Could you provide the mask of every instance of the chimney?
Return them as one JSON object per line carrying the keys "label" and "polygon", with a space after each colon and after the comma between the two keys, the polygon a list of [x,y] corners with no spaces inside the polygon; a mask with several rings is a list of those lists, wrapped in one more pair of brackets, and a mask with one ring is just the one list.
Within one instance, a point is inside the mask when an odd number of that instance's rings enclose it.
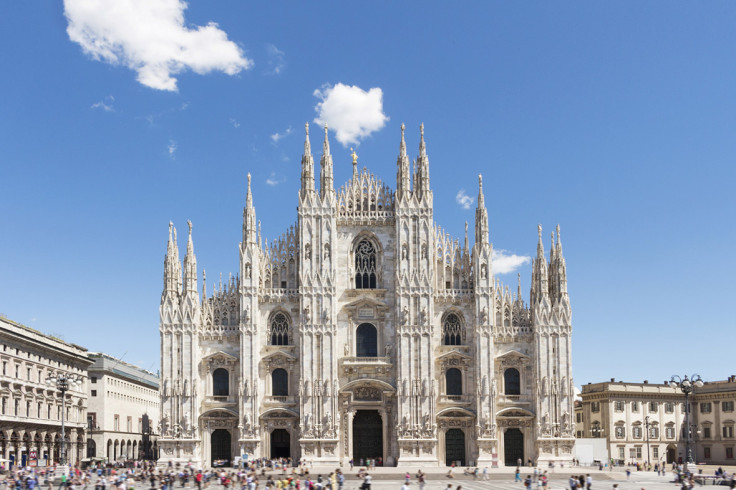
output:
{"label": "chimney", "polygon": [[613,382],[611,383],[615,382],[615,378],[611,378],[610,381],[611,382]]}
{"label": "chimney", "polygon": [[648,384],[648,380],[644,380],[643,382],[644,384]]}

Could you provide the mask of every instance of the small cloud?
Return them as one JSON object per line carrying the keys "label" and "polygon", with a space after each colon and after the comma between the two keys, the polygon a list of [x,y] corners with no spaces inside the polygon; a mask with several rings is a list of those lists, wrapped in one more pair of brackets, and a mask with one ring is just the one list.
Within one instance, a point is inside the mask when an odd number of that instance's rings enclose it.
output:
{"label": "small cloud", "polygon": [[495,274],[505,274],[513,272],[521,266],[530,262],[531,257],[527,256],[522,256],[514,254],[502,249],[494,249],[492,255],[492,266]]}
{"label": "small cloud", "polygon": [[456,196],[456,201],[464,210],[469,210],[471,206],[474,202],[474,198],[469,196],[464,189],[460,189]]}
{"label": "small cloud", "polygon": [[230,118],[229,121],[231,125],[235,128],[239,128],[240,127],[240,123],[236,120],[234,118]]}
{"label": "small cloud", "polygon": [[67,31],[70,40],[80,45],[85,53],[95,60],[114,65],[122,65],[137,72],[138,83],[158,90],[177,91],[177,81],[175,76],[187,69],[201,75],[217,70],[232,76],[252,67],[253,63],[236,43],[228,39],[227,34],[213,21],[204,26],[195,26],[187,22],[184,14],[188,4],[183,0],[120,0],[112,3],[107,0],[64,0],[64,12],[68,22]]}
{"label": "small cloud", "polygon": [[35,317],[34,317],[29,321],[33,322],[37,322],[37,318]]}
{"label": "small cloud", "polygon": [[170,140],[168,147],[168,153],[171,158],[174,158],[174,155],[178,147],[176,141],[172,140]]}
{"label": "small cloud", "polygon": [[285,179],[279,179],[273,171],[268,178],[266,180],[266,184],[270,186],[276,186],[285,181]]}
{"label": "small cloud", "polygon": [[283,133],[277,133],[279,132],[270,135],[271,140],[274,145],[277,145],[280,140],[289,135],[292,133],[292,129],[290,125]]}
{"label": "small cloud", "polygon": [[575,386],[573,386],[574,400],[577,401],[582,401],[581,393],[581,389],[579,387]]}
{"label": "small cloud", "polygon": [[115,110],[113,104],[115,100],[112,95],[108,95],[101,100],[91,105],[90,109],[101,109],[107,112],[114,112]]}
{"label": "small cloud", "polygon": [[270,69],[268,73],[278,75],[285,69],[286,65],[284,58],[285,57],[285,53],[272,44],[268,44],[266,47],[266,51],[269,58],[268,65]]}
{"label": "small cloud", "polygon": [[186,110],[188,107],[189,106],[189,102],[186,102],[182,103],[179,110],[182,111]]}
{"label": "small cloud", "polygon": [[337,140],[345,147],[351,144],[357,145],[372,133],[383,128],[389,119],[383,112],[382,97],[383,93],[381,88],[375,87],[365,91],[357,86],[350,86],[339,83],[333,86],[327,84],[313,92],[313,95],[321,100],[315,107],[318,116],[313,120],[321,126],[327,125],[335,132]]}

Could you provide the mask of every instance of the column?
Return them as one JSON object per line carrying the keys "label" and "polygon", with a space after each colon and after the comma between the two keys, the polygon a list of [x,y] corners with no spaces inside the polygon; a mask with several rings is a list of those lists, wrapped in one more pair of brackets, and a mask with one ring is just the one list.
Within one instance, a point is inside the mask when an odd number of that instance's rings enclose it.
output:
{"label": "column", "polygon": [[11,429],[7,429],[3,431],[3,432],[5,436],[5,445],[3,453],[3,457],[5,460],[9,460],[11,444],[11,439],[10,439],[13,432],[13,430]]}
{"label": "column", "polygon": [[388,423],[389,423],[386,410],[384,409],[379,409],[379,413],[382,419],[382,446],[383,444],[382,453],[382,458],[384,466],[389,456],[387,449],[388,447]]}

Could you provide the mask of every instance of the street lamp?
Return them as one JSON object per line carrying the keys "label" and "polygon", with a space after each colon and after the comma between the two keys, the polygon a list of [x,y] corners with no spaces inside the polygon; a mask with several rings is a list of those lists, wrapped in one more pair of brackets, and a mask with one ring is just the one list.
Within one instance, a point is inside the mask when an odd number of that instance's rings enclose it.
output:
{"label": "street lamp", "polygon": [[647,466],[649,467],[651,466],[650,461],[650,440],[649,442],[650,434],[650,417],[647,415],[645,418],[645,424],[647,436]]}
{"label": "street lamp", "polygon": [[601,427],[600,422],[596,421],[592,423],[591,433],[594,438],[600,438],[602,434],[603,430]]}
{"label": "street lamp", "polygon": [[62,398],[61,425],[61,443],[59,463],[63,466],[65,465],[65,394],[71,387],[78,387],[82,385],[83,375],[68,373],[70,374],[61,373],[59,374],[50,376],[46,379],[46,383],[51,386],[55,386],[61,392]]}
{"label": "street lamp", "polygon": [[687,429],[686,448],[686,461],[688,470],[692,471],[694,468],[695,462],[693,458],[691,447],[690,413],[689,395],[692,393],[695,387],[701,388],[704,384],[699,374],[693,374],[689,379],[686,374],[683,379],[676,375],[673,375],[669,384],[673,388],[679,388],[684,393],[686,398],[685,405],[685,412],[686,418],[685,425]]}

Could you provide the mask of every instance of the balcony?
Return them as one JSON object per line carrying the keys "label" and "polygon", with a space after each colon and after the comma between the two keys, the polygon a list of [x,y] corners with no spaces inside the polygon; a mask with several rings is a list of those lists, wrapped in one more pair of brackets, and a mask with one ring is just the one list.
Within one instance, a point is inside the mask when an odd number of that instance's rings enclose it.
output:
{"label": "balcony", "polygon": [[470,405],[473,403],[474,397],[471,395],[440,395],[439,400],[439,404],[445,405],[460,406]]}
{"label": "balcony", "polygon": [[265,396],[264,399],[264,404],[268,406],[295,406],[298,402],[298,396]]}
{"label": "balcony", "polygon": [[516,406],[521,405],[527,405],[531,404],[531,397],[524,395],[510,395],[500,394],[498,398],[498,405],[514,405]]}
{"label": "balcony", "polygon": [[213,407],[218,407],[237,404],[237,396],[219,396],[209,395],[205,397],[204,403],[208,406]]}

